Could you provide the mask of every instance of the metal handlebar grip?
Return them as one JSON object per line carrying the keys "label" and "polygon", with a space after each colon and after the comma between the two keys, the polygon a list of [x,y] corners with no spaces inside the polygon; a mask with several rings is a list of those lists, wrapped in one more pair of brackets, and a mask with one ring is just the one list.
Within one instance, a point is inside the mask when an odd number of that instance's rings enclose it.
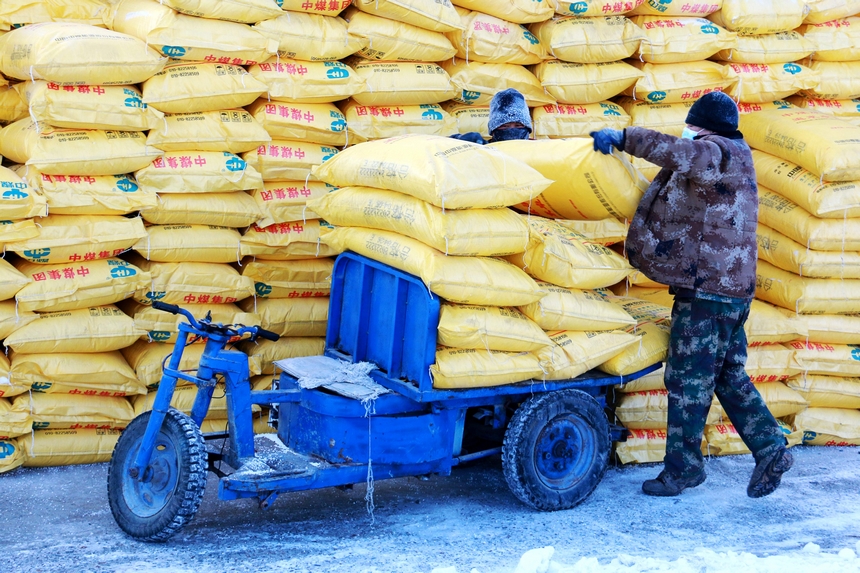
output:
{"label": "metal handlebar grip", "polygon": [[257,336],[267,340],[275,342],[279,340],[280,335],[270,331],[257,327]]}
{"label": "metal handlebar grip", "polygon": [[152,303],[152,307],[157,310],[168,312],[174,314],[180,314],[182,309],[175,305],[164,303],[159,301],[155,301]]}

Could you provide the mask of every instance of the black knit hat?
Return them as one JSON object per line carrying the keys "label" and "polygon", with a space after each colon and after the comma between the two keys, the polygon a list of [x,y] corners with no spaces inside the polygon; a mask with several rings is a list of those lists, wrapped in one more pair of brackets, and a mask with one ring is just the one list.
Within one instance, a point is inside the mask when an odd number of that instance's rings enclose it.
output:
{"label": "black knit hat", "polygon": [[490,103],[490,112],[488,124],[488,130],[491,134],[498,127],[506,123],[517,122],[521,123],[532,132],[532,124],[528,107],[524,97],[520,92],[512,88],[508,88],[494,95]]}
{"label": "black knit hat", "polygon": [[712,92],[705,95],[695,102],[690,109],[686,119],[687,124],[710,130],[716,132],[729,133],[737,131],[739,114],[737,105],[729,96],[721,92]]}

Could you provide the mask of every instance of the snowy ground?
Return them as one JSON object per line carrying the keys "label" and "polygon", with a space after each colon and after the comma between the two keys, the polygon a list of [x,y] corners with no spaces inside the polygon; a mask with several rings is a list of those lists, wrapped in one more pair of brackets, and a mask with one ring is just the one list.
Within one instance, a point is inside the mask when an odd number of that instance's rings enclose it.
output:
{"label": "snowy ground", "polygon": [[708,466],[708,481],[676,498],[650,498],[640,493],[640,483],[658,473],[656,466],[611,468],[594,494],[581,506],[565,512],[537,513],[518,503],[508,491],[497,458],[456,469],[450,477],[376,481],[374,520],[366,513],[364,485],[348,491],[330,489],[285,495],[264,513],[251,501],[219,502],[216,479],[210,475],[206,497],[195,520],[165,545],[138,544],[123,535],[115,525],[106,500],[106,465],[17,470],[0,476],[0,533],[0,571],[57,572],[279,572],[454,573],[623,573],[646,572],[705,573],[860,573],[860,456],[857,448],[795,448],[796,465],[775,495],[759,500],[748,499],[744,491],[753,464],[749,456],[713,459]]}

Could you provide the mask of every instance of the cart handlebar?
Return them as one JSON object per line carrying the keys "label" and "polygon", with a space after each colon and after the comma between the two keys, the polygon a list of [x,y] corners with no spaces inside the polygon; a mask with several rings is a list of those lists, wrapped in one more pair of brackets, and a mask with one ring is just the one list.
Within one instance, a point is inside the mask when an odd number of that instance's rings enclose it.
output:
{"label": "cart handlebar", "polygon": [[205,332],[218,332],[233,336],[241,336],[245,334],[250,334],[253,340],[258,337],[272,341],[278,341],[280,337],[278,334],[264,329],[258,326],[246,326],[236,325],[236,328],[232,328],[218,324],[212,324],[208,321],[208,317],[202,323],[193,316],[191,312],[176,305],[169,304],[158,301],[154,301],[151,306],[157,310],[168,312],[175,315],[180,314],[186,318],[194,329]]}

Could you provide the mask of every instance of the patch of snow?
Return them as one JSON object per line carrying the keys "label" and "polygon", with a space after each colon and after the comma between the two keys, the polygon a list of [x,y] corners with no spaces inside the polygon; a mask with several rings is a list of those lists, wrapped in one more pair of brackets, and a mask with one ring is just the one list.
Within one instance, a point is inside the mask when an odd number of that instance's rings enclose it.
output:
{"label": "patch of snow", "polygon": [[530,550],[522,556],[514,573],[547,573],[550,563],[555,551],[554,547],[548,546],[542,548]]}

